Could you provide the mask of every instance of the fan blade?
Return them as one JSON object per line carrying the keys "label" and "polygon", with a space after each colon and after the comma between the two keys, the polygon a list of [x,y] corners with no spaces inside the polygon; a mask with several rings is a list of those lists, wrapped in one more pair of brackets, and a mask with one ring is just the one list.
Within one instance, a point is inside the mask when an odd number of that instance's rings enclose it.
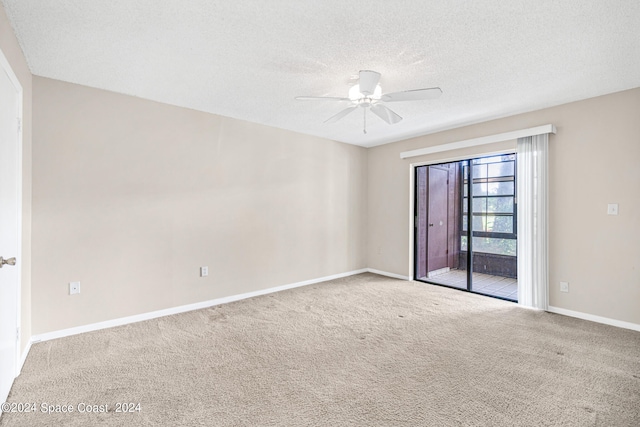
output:
{"label": "fan blade", "polygon": [[434,88],[420,89],[397,92],[382,95],[381,100],[385,102],[410,101],[419,100],[436,99],[442,94],[442,90],[438,87]]}
{"label": "fan blade", "polygon": [[381,104],[372,104],[370,108],[372,112],[386,122],[390,124],[394,124],[400,122],[403,118],[388,108]]}
{"label": "fan blade", "polygon": [[336,122],[357,108],[357,105],[354,105],[343,110],[326,120],[325,121],[324,123],[334,123]]}
{"label": "fan blade", "polygon": [[377,72],[369,70],[361,70],[359,73],[359,89],[362,94],[366,96],[372,95],[380,79],[381,74]]}
{"label": "fan blade", "polygon": [[312,96],[298,96],[294,98],[297,100],[304,100],[302,101],[311,100],[322,100],[343,101],[352,101],[348,98],[334,97],[313,96]]}

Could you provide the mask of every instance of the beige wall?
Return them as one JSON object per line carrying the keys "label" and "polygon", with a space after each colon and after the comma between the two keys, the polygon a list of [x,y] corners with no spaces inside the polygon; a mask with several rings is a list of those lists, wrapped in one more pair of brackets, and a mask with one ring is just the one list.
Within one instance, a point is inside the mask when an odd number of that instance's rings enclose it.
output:
{"label": "beige wall", "polygon": [[[366,267],[366,152],[363,148],[49,79],[34,76],[33,213],[33,333],[37,334],[342,273]],[[81,280],[81,295],[68,296],[68,282]],[[199,266],[209,266],[209,277],[199,278]]]}
{"label": "beige wall", "polygon": [[[373,148],[368,151],[369,214],[368,219],[368,265],[372,268],[403,275],[410,275],[409,260],[409,175],[410,163],[456,156],[462,152],[446,153],[400,160],[399,152],[551,123],[557,125],[557,134],[550,138],[550,305],[569,310],[640,324],[640,181],[640,88],[461,128]],[[619,216],[606,215],[608,203],[619,203]],[[504,147],[499,144],[493,147],[480,147],[464,150],[468,154]],[[569,281],[570,293],[559,293],[559,281]]]}
{"label": "beige wall", "polygon": [[[640,89],[628,91],[395,143],[367,150],[272,128],[34,76],[34,203],[33,334],[37,334],[300,281],[368,267],[402,275],[410,275],[409,222],[409,164],[514,148],[514,141],[402,160],[398,157],[402,151],[551,123],[556,125],[559,133],[550,139],[550,240],[551,306],[640,324],[640,276],[636,260],[640,258],[640,198],[636,195],[640,184],[640,122],[635,119],[640,108]],[[82,295],[67,296],[68,281],[82,281]],[[606,216],[606,203],[620,203],[620,216]],[[571,293],[558,293],[558,281],[570,281]],[[210,277],[198,278],[198,266],[208,265]]]}
{"label": "beige wall", "polygon": [[22,173],[23,188],[22,193],[23,200],[22,205],[22,253],[19,257],[22,278],[21,295],[21,352],[27,346],[31,336],[31,178],[32,116],[32,76],[22,51],[18,43],[2,5],[0,3],[0,49],[8,61],[13,71],[19,80],[23,90],[23,129],[22,148],[23,152]]}
{"label": "beige wall", "polygon": [[[25,89],[22,324],[24,345],[30,335],[241,293],[367,267],[406,276],[410,274],[409,199],[409,164],[513,148],[514,141],[403,160],[398,155],[403,151],[551,123],[559,128],[550,145],[550,302],[552,306],[640,324],[640,272],[637,261],[640,257],[640,197],[636,196],[640,185],[640,88],[377,147],[365,149],[240,121],[42,78],[34,77],[33,270],[31,266],[31,75],[4,13],[0,6],[0,45]],[[68,281],[82,281],[82,294],[68,297]],[[620,203],[620,216],[606,216],[606,203]],[[210,277],[198,278],[198,266],[209,265]],[[558,281],[569,281],[571,293],[559,293]]]}

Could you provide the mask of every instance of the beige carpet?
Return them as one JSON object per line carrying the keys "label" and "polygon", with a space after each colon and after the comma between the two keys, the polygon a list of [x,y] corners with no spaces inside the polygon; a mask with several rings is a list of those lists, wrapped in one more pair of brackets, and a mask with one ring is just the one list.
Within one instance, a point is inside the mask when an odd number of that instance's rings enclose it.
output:
{"label": "beige carpet", "polygon": [[[33,347],[8,401],[37,404],[37,413],[7,413],[0,418],[0,426],[476,426],[640,426],[640,333],[565,317],[518,308],[515,304],[421,283],[398,281],[369,273],[211,308],[37,344]],[[74,413],[41,414],[41,404],[52,405],[73,404]],[[95,414],[76,412],[79,404],[108,405],[108,412]],[[114,413],[118,402],[140,402],[140,412]]]}

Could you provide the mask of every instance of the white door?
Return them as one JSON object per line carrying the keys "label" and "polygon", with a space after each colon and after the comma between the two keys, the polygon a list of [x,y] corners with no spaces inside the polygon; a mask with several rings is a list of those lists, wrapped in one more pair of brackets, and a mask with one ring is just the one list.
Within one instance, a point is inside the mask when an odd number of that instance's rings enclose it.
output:
{"label": "white door", "polygon": [[[19,120],[21,105],[22,89],[4,57],[0,51],[0,256],[5,261],[0,269],[0,403],[5,401],[17,372],[18,346],[18,328],[20,273],[20,261],[19,257],[21,213],[21,194],[19,174],[21,173],[20,130]],[[16,258],[17,262],[13,265],[12,258]]]}

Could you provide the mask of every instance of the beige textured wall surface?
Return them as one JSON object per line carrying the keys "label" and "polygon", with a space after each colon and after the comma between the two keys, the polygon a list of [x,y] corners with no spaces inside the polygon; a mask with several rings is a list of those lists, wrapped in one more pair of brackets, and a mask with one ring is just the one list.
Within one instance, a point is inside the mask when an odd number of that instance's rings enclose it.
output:
{"label": "beige textured wall surface", "polygon": [[[409,219],[410,194],[409,175],[410,164],[428,160],[452,158],[463,153],[472,155],[486,150],[504,148],[500,143],[493,147],[486,146],[402,160],[399,152],[552,123],[556,125],[558,133],[550,138],[549,202],[550,230],[550,305],[569,310],[640,324],[640,171],[640,88],[447,131],[373,148],[368,151],[368,215],[368,263],[370,268],[410,276]],[[607,216],[607,203],[619,203],[619,216]],[[559,281],[569,281],[570,293],[559,293]]]}
{"label": "beige textured wall surface", "polygon": [[22,252],[19,256],[22,280],[21,295],[21,350],[25,349],[31,337],[31,221],[32,195],[31,191],[32,161],[31,151],[32,147],[32,75],[2,5],[0,3],[0,49],[8,61],[13,71],[21,83],[23,91],[23,99],[22,178]]}
{"label": "beige textured wall surface", "polygon": [[[43,333],[332,275],[366,267],[366,205],[367,153],[363,148],[49,79],[34,76],[33,199],[33,334]],[[81,281],[81,295],[68,296],[68,282]],[[209,266],[209,277],[199,278],[199,266]]]}

